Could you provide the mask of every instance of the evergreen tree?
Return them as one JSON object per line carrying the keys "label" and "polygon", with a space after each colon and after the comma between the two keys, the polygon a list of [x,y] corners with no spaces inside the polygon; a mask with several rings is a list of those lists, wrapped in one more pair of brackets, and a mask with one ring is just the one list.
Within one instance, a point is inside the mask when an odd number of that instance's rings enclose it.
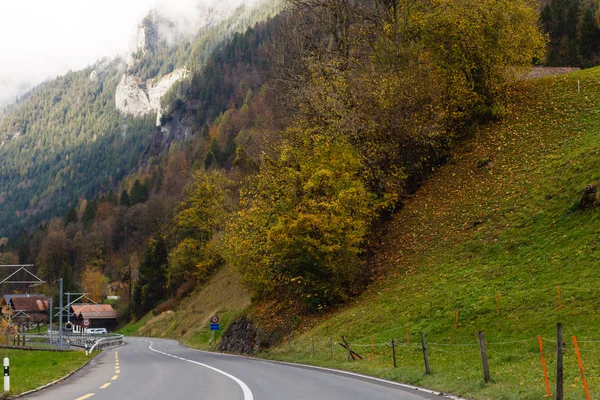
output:
{"label": "evergreen tree", "polygon": [[89,229],[95,219],[97,210],[97,205],[95,200],[88,202],[88,203],[82,217],[82,221],[84,229]]}
{"label": "evergreen tree", "polygon": [[582,19],[580,31],[580,50],[581,56],[588,61],[594,57],[600,43],[600,31],[596,25],[592,8],[590,7],[585,9]]}
{"label": "evergreen tree", "polygon": [[76,223],[78,222],[77,213],[75,209],[76,208],[72,208],[65,214],[64,219],[64,225],[65,227],[69,225],[69,224]]}
{"label": "evergreen tree", "polygon": [[31,238],[28,233],[27,229],[24,229],[18,244],[18,248],[19,264],[29,264],[29,250]]}
{"label": "evergreen tree", "polygon": [[131,197],[130,195],[131,202],[131,206],[139,203],[143,203],[147,201],[149,197],[149,190],[147,184],[143,183],[136,179],[133,186],[131,190]]}
{"label": "evergreen tree", "polygon": [[72,268],[65,263],[64,262],[61,271],[61,277],[63,280],[63,293],[71,292],[72,293],[76,293],[80,292],[80,289],[75,278]]}
{"label": "evergreen tree", "polygon": [[168,262],[168,252],[165,240],[160,235],[148,248],[145,253],[139,268],[139,277],[134,290],[134,308],[137,316],[141,317],[156,306],[160,300],[164,297],[166,290],[166,269]]}
{"label": "evergreen tree", "polygon": [[120,197],[120,205],[125,205],[123,206],[130,207],[131,205],[131,201],[128,192],[125,190],[123,190]]}

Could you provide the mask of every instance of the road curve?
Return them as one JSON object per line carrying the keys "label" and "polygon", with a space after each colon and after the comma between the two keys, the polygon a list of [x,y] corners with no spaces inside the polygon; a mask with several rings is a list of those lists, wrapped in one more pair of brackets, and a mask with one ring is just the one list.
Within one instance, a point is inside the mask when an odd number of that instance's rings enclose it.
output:
{"label": "road curve", "polygon": [[182,346],[175,341],[163,339],[127,338],[127,345],[105,351],[94,359],[90,364],[63,382],[38,392],[23,397],[24,399],[63,400],[161,400],[165,399],[176,400],[202,399],[211,400],[312,400],[316,399],[333,400],[388,400],[430,400],[442,397],[383,381],[345,374],[248,358],[196,351]]}

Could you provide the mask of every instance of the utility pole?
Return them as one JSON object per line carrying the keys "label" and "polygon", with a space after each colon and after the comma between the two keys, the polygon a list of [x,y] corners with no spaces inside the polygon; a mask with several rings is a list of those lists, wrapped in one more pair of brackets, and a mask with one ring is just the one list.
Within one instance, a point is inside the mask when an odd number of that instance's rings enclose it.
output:
{"label": "utility pole", "polygon": [[71,293],[69,292],[66,293],[67,297],[67,308],[68,306],[67,313],[67,323],[70,324],[70,297]]}
{"label": "utility pole", "polygon": [[63,278],[58,278],[59,284],[59,348],[62,349],[63,347],[63,334],[62,330],[63,312]]}
{"label": "utility pole", "polygon": [[53,329],[53,299],[54,298],[50,297],[49,302],[50,313],[49,318],[49,330],[50,344],[52,344],[53,334],[52,327]]}

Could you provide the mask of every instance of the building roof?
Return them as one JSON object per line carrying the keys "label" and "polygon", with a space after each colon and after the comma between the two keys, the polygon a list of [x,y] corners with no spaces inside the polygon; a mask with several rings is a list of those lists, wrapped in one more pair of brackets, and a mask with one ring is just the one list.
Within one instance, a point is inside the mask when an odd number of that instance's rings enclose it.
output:
{"label": "building roof", "polygon": [[71,308],[75,314],[79,317],[87,319],[117,319],[117,314],[110,304],[72,304]]}
{"label": "building roof", "polygon": [[16,311],[35,312],[41,312],[45,313],[49,309],[48,298],[43,295],[30,295],[28,296],[13,296],[10,300],[12,308]]}
{"label": "building roof", "polygon": [[5,294],[4,296],[5,304],[10,304],[11,299],[15,298],[26,297],[47,297],[42,294]]}

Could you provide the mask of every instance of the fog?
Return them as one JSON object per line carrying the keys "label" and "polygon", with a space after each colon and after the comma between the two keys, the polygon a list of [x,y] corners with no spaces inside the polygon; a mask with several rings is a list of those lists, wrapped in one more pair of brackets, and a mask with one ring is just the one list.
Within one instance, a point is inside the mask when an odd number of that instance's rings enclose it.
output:
{"label": "fog", "polygon": [[152,9],[176,23],[175,28],[170,32],[160,32],[166,35],[192,35],[202,19],[203,13],[209,10],[225,10],[234,8],[242,3],[249,4],[255,0],[104,0],[100,1],[80,0],[19,0],[17,1],[0,1],[0,107],[14,101],[15,97],[42,81],[73,70],[81,69],[104,57],[126,56],[131,36],[140,20]]}

